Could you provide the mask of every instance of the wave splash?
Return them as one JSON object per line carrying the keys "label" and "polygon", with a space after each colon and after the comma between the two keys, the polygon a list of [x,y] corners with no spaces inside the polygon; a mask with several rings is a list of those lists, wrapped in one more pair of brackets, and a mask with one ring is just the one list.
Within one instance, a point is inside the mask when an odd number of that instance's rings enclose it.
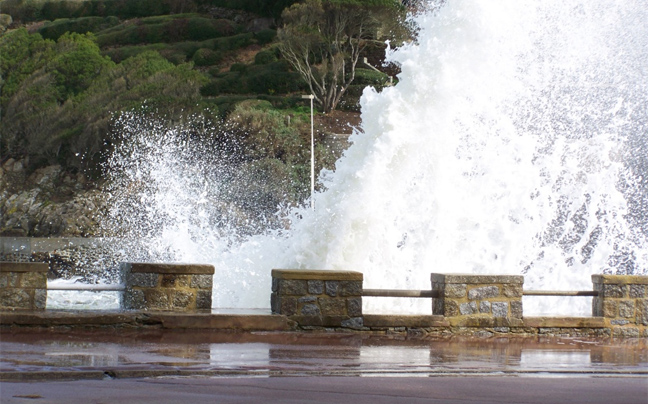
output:
{"label": "wave splash", "polygon": [[[203,151],[192,151],[187,159],[182,156],[187,147],[173,149],[149,148],[156,159],[139,158],[133,167],[123,187],[133,183],[132,172],[146,172],[147,186],[127,216],[132,227],[156,222],[155,231],[146,231],[147,258],[215,264],[214,307],[269,308],[270,272],[271,268],[346,269],[365,273],[365,288],[429,288],[431,272],[525,274],[525,289],[591,289],[591,273],[648,274],[648,108],[648,79],[642,66],[648,58],[648,8],[640,1],[515,1],[461,1],[445,2],[414,18],[421,30],[416,42],[388,53],[389,60],[402,66],[398,84],[379,93],[368,87],[362,97],[362,126],[351,136],[351,144],[332,171],[319,174],[324,190],[315,195],[315,211],[305,207],[293,209],[284,219],[289,230],[276,228],[251,235],[225,220],[218,199],[224,188],[224,166],[206,162]],[[429,301],[366,299],[365,312],[430,312]],[[550,311],[562,303],[552,301],[525,302],[525,313]],[[588,303],[581,299],[572,305],[576,313],[589,313]],[[124,223],[117,208],[111,223]],[[123,151],[115,155],[115,162],[130,154]]]}

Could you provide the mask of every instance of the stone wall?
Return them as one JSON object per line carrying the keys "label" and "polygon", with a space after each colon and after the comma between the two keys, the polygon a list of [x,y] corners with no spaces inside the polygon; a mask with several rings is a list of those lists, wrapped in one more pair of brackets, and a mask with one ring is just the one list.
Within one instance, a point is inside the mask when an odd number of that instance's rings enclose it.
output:
{"label": "stone wall", "polygon": [[523,276],[501,275],[447,274],[431,274],[432,290],[437,292],[439,296],[432,299],[433,315],[442,315],[450,320],[452,325],[463,326],[479,326],[498,322],[504,325],[519,323],[523,315],[522,308]]}
{"label": "stone wall", "polygon": [[644,276],[608,275],[592,275],[593,289],[598,292],[598,296],[593,299],[592,306],[592,315],[604,317],[606,322],[612,329],[614,335],[637,337],[641,336],[648,325],[648,277]]}
{"label": "stone wall", "polygon": [[30,263],[0,262],[0,310],[43,310],[46,308],[47,295],[47,277],[48,265],[43,263]]}
{"label": "stone wall", "polygon": [[[272,270],[271,312],[285,319],[280,328],[300,330],[357,330],[376,334],[439,335],[474,335],[478,336],[517,335],[648,338],[648,276],[592,275],[593,288],[597,295],[594,299],[592,317],[524,317],[522,312],[523,276],[447,274],[431,274],[432,292],[425,295],[433,297],[433,315],[364,315],[362,309],[363,273],[348,271],[297,270]],[[224,317],[206,312],[187,316],[187,312],[210,309],[214,268],[209,265],[140,263],[129,263],[122,266],[125,288],[123,303],[125,309],[163,311],[165,326],[176,328],[195,328],[216,329],[226,323],[229,328],[243,327],[239,315]],[[80,322],[74,319],[84,317],[80,314],[66,314],[63,321],[61,313],[45,311],[47,265],[40,263],[4,263],[0,264],[0,310],[5,310],[0,319],[0,326],[46,326],[51,323],[92,327],[93,314]],[[101,313],[95,326],[102,326],[106,320],[114,327],[132,327],[120,320],[121,313]],[[11,314],[8,310],[32,310],[32,313],[18,312]],[[269,323],[275,324],[272,316],[267,316]],[[385,295],[394,295],[394,291],[388,290]]]}
{"label": "stone wall", "polygon": [[163,311],[180,311],[211,310],[214,267],[210,265],[185,264],[131,263],[123,263],[121,269],[124,277],[125,289],[122,299],[122,308],[127,309]]}
{"label": "stone wall", "polygon": [[[394,333],[448,335],[452,334],[485,336],[503,334],[561,336],[614,337],[648,337],[648,276],[594,276],[594,290],[601,294],[596,301],[592,317],[524,317],[522,302],[524,276],[456,274],[431,274],[433,315],[362,315],[362,274],[357,272],[296,270],[272,270],[273,279],[271,303],[273,313],[285,315],[296,324],[297,328],[306,330],[350,328],[377,333]],[[385,296],[393,296],[395,291],[385,291]],[[597,304],[601,311],[605,307],[606,313],[596,311]],[[375,296],[373,289],[370,295]]]}
{"label": "stone wall", "polygon": [[363,328],[362,306],[363,274],[358,272],[346,271],[311,270],[275,270],[272,273],[271,309],[273,314],[282,314],[295,321],[302,326],[359,328]]}

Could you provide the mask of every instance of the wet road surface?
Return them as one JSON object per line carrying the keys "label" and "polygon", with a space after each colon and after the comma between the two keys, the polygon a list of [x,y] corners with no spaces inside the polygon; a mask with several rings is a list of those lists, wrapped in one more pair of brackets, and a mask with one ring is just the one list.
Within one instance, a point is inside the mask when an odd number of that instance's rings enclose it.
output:
{"label": "wet road surface", "polygon": [[456,403],[534,403],[567,402],[648,404],[648,341],[641,339],[612,340],[606,339],[523,337],[436,337],[374,336],[355,334],[237,333],[162,331],[120,331],[111,332],[2,332],[0,343],[0,396],[2,403],[112,403],[123,402],[150,403],[195,402],[226,403],[242,402],[359,403],[403,402]]}
{"label": "wet road surface", "polygon": [[330,377],[308,377],[232,378],[173,378],[98,380],[85,380],[58,382],[2,383],[2,402],[7,404],[40,403],[72,404],[145,403],[157,404],[168,403],[329,403],[360,404],[403,403],[468,404],[512,403],[539,404],[555,403],[620,404],[643,404],[648,398],[648,387],[646,379],[632,378],[559,378],[471,377],[448,376],[419,378],[406,376],[386,378]]}

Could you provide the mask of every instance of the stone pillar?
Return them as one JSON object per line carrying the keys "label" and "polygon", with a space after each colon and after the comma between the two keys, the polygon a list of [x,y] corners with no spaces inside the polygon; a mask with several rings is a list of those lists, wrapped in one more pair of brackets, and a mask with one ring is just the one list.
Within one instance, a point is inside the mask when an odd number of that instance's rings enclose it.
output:
{"label": "stone pillar", "polygon": [[47,274],[49,267],[47,263],[15,262],[0,262],[0,310],[43,310],[46,308],[47,295]]}
{"label": "stone pillar", "polygon": [[184,264],[138,263],[121,263],[121,270],[125,285],[125,289],[122,299],[122,308],[126,309],[145,310],[172,311],[182,312],[200,310],[211,310],[214,267],[210,265]]}
{"label": "stone pillar", "polygon": [[363,274],[359,272],[323,270],[280,270],[274,269],[272,273],[272,288],[271,303],[272,313],[285,315],[302,326],[331,327],[344,327],[358,329],[363,328],[362,305]]}
{"label": "stone pillar", "polygon": [[521,320],[523,315],[522,304],[523,276],[505,275],[442,274],[432,273],[431,278],[433,291],[438,291],[438,297],[433,298],[433,315],[442,315],[454,321],[455,325],[477,326],[481,324],[488,325],[484,319],[490,320],[495,319]]}
{"label": "stone pillar", "polygon": [[632,337],[648,336],[648,276],[626,275],[592,275],[593,288],[599,295],[593,298],[592,309],[592,315],[596,317],[603,317],[612,329],[613,335],[619,336]]}

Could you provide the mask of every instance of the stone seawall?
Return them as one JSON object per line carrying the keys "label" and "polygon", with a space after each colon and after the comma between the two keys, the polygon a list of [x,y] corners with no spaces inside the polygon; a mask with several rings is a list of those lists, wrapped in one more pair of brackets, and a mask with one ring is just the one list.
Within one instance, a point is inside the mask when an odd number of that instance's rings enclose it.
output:
{"label": "stone seawall", "polygon": [[47,291],[47,276],[48,266],[43,263],[0,263],[0,310],[26,310],[35,311],[46,309]]}
{"label": "stone seawall", "polygon": [[[522,303],[524,276],[431,273],[432,316],[362,315],[361,308],[353,319],[347,310],[350,303],[341,301],[335,313],[323,310],[321,304],[331,299],[327,289],[319,286],[354,280],[353,290],[362,290],[363,273],[347,271],[273,270],[272,312],[283,315],[296,322],[297,329],[326,331],[345,329],[379,333],[492,335],[504,334],[647,338],[648,334],[648,276],[592,275],[593,289],[590,295],[596,295],[593,306],[592,317],[524,317]],[[360,300],[361,292],[344,296]],[[385,296],[394,295],[393,291],[386,291]],[[372,290],[372,296],[376,296],[376,290]]]}
{"label": "stone seawall", "polygon": [[211,309],[214,267],[210,265],[182,264],[124,263],[121,266],[121,271],[125,284],[125,290],[122,300],[122,308],[129,310],[171,311],[180,312]]}
{"label": "stone seawall", "polygon": [[[274,269],[272,273],[272,290],[267,291],[272,313],[267,319],[281,318],[286,330],[299,330],[313,332],[363,332],[383,334],[478,335],[498,335],[502,334],[639,338],[648,338],[648,276],[624,275],[592,275],[593,291],[572,292],[594,297],[591,317],[524,317],[522,302],[524,280],[522,276],[458,274],[431,274],[431,290],[421,292],[431,301],[433,315],[371,315],[362,313],[362,304],[364,275],[360,272],[348,271]],[[219,315],[210,313],[214,268],[208,265],[168,263],[126,263],[119,272],[119,284],[123,283],[122,311],[116,314],[106,311],[96,314],[79,311],[61,312],[46,310],[48,264],[24,262],[0,262],[0,327],[56,327],[113,328],[126,327],[196,329],[220,329]],[[10,243],[5,239],[2,246],[14,251],[69,245],[60,241],[31,239],[28,244],[14,238]],[[235,316],[227,324],[239,324],[242,329],[252,329],[255,325],[246,323],[245,316]],[[143,321],[137,326],[132,322],[165,311],[165,321]],[[367,296],[381,296],[380,290],[366,290]],[[392,296],[399,291],[387,290],[383,296]]]}
{"label": "stone seawall", "polygon": [[450,336],[455,335],[485,337],[510,336],[531,337],[576,337],[599,338],[648,338],[645,328],[641,334],[633,336],[614,333],[602,318],[570,317],[530,317],[513,326],[504,326],[500,323],[483,324],[479,326],[453,326],[441,316],[411,315],[363,315],[363,327],[346,327],[301,325],[288,316],[273,314],[230,314],[146,311],[135,310],[114,312],[62,311],[42,310],[40,311],[0,311],[0,331],[39,330],[49,330],[53,331],[138,329],[145,330],[186,330],[240,331],[245,332],[249,331],[327,333],[357,333],[371,335],[417,336]]}

